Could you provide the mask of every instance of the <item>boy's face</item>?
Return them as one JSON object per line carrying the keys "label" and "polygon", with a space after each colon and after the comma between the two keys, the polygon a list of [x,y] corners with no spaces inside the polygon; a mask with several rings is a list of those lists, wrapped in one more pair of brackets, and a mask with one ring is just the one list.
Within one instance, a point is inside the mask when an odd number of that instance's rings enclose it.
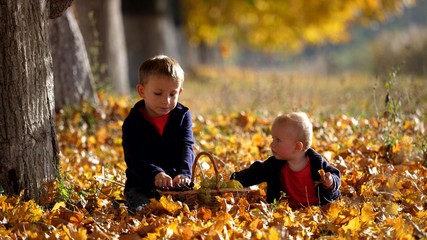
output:
{"label": "boy's face", "polygon": [[292,130],[292,128],[282,123],[277,124],[273,124],[271,132],[273,140],[270,145],[271,149],[272,149],[272,153],[276,159],[285,160],[291,160],[294,154],[297,150],[297,142],[295,139],[295,134]]}
{"label": "boy's face", "polygon": [[146,110],[149,116],[153,118],[159,117],[167,114],[175,108],[177,104],[179,96],[182,90],[181,83],[176,81],[169,77],[164,75],[152,75],[148,76],[148,80],[145,85],[139,84],[137,86],[137,91],[141,98],[145,99]]}

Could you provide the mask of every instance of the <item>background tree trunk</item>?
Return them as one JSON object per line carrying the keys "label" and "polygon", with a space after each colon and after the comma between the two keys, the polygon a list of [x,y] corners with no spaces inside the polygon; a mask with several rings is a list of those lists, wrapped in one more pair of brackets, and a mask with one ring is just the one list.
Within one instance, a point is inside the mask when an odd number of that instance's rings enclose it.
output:
{"label": "background tree trunk", "polygon": [[71,10],[67,10],[62,16],[49,22],[49,40],[52,51],[53,68],[55,85],[55,106],[57,110],[62,108],[67,105],[76,105],[81,103],[86,100],[94,104],[98,103],[98,100],[88,57],[83,38],[74,15]]}
{"label": "background tree trunk", "polygon": [[[0,6],[0,90],[0,184],[7,195],[19,194],[24,189],[24,198],[40,199],[46,193],[44,183],[55,178],[58,173],[58,150],[55,127],[54,100],[54,90],[51,58],[48,46],[48,28],[47,24],[49,16],[59,16],[61,12],[69,6],[70,0],[42,1],[10,0],[2,0]],[[57,8],[54,12],[52,8]]]}
{"label": "background tree trunk", "polygon": [[131,86],[136,86],[138,79],[138,70],[141,63],[145,60],[157,54],[165,54],[175,58],[180,62],[182,61],[178,47],[178,38],[174,15],[173,14],[177,12],[172,9],[177,0],[147,0],[143,1],[135,0],[123,0],[123,17],[125,25],[126,46],[128,50],[129,76]]}
{"label": "background tree trunk", "polygon": [[76,17],[85,42],[86,48],[88,51],[95,79],[105,86],[113,88],[114,91],[120,94],[125,94],[129,93],[128,69],[128,63],[122,13],[121,12],[121,0],[93,0],[89,1],[83,0],[75,0]]}

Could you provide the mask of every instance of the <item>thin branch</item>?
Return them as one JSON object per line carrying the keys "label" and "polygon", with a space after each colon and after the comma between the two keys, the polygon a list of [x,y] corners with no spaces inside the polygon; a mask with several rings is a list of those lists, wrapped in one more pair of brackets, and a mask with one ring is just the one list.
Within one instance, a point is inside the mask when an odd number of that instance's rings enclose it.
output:
{"label": "thin branch", "polygon": [[95,177],[96,180],[107,181],[118,185],[123,187],[126,185],[120,182],[114,181],[113,180],[102,177],[96,176],[98,177]]}

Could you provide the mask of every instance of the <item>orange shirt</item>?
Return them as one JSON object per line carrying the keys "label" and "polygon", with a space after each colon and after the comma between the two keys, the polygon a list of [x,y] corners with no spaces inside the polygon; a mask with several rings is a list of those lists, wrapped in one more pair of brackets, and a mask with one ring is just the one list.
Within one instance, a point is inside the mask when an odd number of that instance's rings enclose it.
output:
{"label": "orange shirt", "polygon": [[315,205],[319,204],[314,182],[312,179],[310,167],[310,162],[308,161],[307,165],[300,171],[296,172],[290,169],[289,164],[285,164],[281,171],[281,178],[282,188],[286,194],[290,207],[300,207],[309,205]]}

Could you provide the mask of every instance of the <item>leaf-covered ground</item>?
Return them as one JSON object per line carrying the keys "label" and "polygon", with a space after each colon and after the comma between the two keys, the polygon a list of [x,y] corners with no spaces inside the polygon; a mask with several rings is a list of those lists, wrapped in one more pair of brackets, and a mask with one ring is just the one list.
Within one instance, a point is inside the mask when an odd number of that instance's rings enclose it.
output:
{"label": "leaf-covered ground", "polygon": [[[0,196],[0,239],[255,239],[427,239],[427,158],[425,133],[426,123],[420,116],[414,115],[402,117],[386,116],[364,119],[357,119],[344,115],[319,118],[312,115],[315,130],[313,147],[341,170],[343,199],[324,207],[312,207],[295,210],[290,209],[285,201],[269,204],[264,201],[264,185],[245,198],[219,197],[216,208],[202,206],[195,209],[190,208],[185,204],[164,196],[158,201],[154,201],[145,209],[134,214],[129,214],[123,203],[123,184],[125,180],[125,166],[121,144],[121,125],[134,100],[114,98],[105,94],[100,94],[101,106],[96,109],[87,104],[76,109],[66,109],[57,115],[57,130],[61,153],[61,175],[57,182],[49,184],[49,195],[39,203],[21,200],[19,196],[14,197]],[[269,127],[274,114],[247,112],[194,116],[194,131],[197,142],[196,152],[208,151],[219,157],[218,165],[220,172],[227,178],[231,172],[247,167],[253,160],[266,158],[270,153],[269,146],[270,140]],[[212,174],[212,168],[205,170],[205,174]]]}

